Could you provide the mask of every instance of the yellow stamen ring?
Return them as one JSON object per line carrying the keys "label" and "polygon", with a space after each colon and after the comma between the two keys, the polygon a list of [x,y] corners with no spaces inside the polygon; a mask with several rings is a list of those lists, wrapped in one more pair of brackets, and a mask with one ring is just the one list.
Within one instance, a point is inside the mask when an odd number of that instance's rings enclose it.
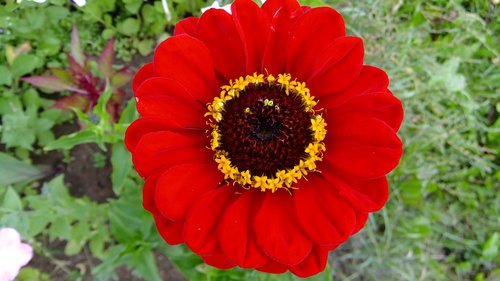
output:
{"label": "yellow stamen ring", "polygon": [[[211,136],[211,148],[215,153],[215,160],[218,165],[218,169],[224,174],[225,181],[231,179],[233,183],[237,183],[246,188],[257,188],[263,191],[271,190],[273,193],[279,188],[294,189],[293,184],[298,182],[298,180],[304,177],[310,172],[316,171],[316,161],[322,161],[323,153],[326,149],[325,145],[323,141],[326,135],[326,123],[321,114],[316,114],[313,108],[317,105],[317,101],[311,96],[310,91],[303,82],[298,82],[292,79],[290,74],[279,74],[277,78],[270,74],[266,77],[262,74],[255,74],[229,81],[229,85],[225,85],[221,87],[220,96],[214,98],[213,102],[207,104],[208,112],[204,115],[209,117],[207,124],[212,127]],[[249,170],[239,171],[237,167],[232,164],[227,152],[219,148],[221,135],[219,131],[218,123],[222,122],[223,116],[224,108],[227,101],[237,98],[244,93],[249,85],[254,87],[261,86],[278,86],[287,95],[294,94],[302,99],[304,105],[305,111],[311,114],[311,123],[310,128],[313,133],[312,140],[304,150],[306,157],[291,169],[281,170],[276,171],[274,178],[263,175],[252,175]],[[269,106],[279,110],[279,106],[274,104],[272,100],[266,100],[263,102],[263,106]],[[250,109],[245,109],[245,112],[250,112]]]}

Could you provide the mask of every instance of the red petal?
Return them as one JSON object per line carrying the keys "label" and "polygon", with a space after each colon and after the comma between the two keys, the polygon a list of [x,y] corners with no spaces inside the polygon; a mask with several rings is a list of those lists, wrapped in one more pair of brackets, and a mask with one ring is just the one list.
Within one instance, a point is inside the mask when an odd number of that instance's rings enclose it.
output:
{"label": "red petal", "polygon": [[361,39],[356,37],[343,37],[337,39],[318,56],[314,68],[314,73],[311,78],[307,80],[307,84],[314,96],[323,97],[341,92],[351,85],[358,77],[363,67],[364,48]]}
{"label": "red petal", "polygon": [[293,0],[267,0],[269,1],[265,1],[261,8],[266,13],[269,18],[273,18],[275,17],[281,12],[285,10],[289,12],[285,13],[292,17],[296,16],[291,13],[292,11],[296,11],[301,10],[300,4],[297,1]]}
{"label": "red petal", "polygon": [[288,45],[288,50],[286,72],[291,73],[293,77],[297,78],[301,81],[307,81],[313,71],[313,62],[315,62],[318,55],[335,39],[345,35],[345,29],[342,17],[337,11],[328,7],[321,7],[312,9],[304,13],[297,21],[295,28],[292,32]]}
{"label": "red petal", "polygon": [[193,100],[183,99],[167,96],[152,96],[148,95],[138,100],[137,105],[137,109],[140,114],[145,117],[160,117],[166,119],[173,124],[171,125],[186,128],[205,128],[206,126],[205,120],[201,111],[195,110],[196,106],[200,106]]}
{"label": "red petal", "polygon": [[321,272],[325,269],[328,258],[328,249],[323,247],[316,247],[306,259],[302,262],[296,266],[291,266],[290,271],[299,277],[306,278],[312,276]]}
{"label": "red petal", "polygon": [[186,34],[195,37],[198,21],[199,19],[196,17],[188,17],[178,22],[175,26],[174,32],[173,35],[175,36],[183,34]]}
{"label": "red petal", "polygon": [[202,14],[197,29],[197,36],[210,50],[213,57],[216,70],[228,81],[232,79],[236,79],[241,76],[245,76],[245,59],[241,40],[232,18],[227,12],[221,9],[211,9]]}
{"label": "red petal", "polygon": [[190,103],[193,107],[201,112],[206,112],[206,108],[204,104],[198,102],[196,103],[192,102],[197,98],[188,91],[186,87],[175,80],[170,78],[160,77],[153,77],[143,82],[138,88],[136,92],[136,96],[140,99],[147,96],[164,96],[173,97],[181,99],[190,99]]}
{"label": "red petal", "polygon": [[184,239],[187,246],[194,252],[200,255],[209,255],[217,252],[218,248],[218,226],[220,218],[224,211],[234,198],[234,188],[230,186],[223,186],[204,195],[198,200],[191,210],[186,220],[184,230]]}
{"label": "red petal", "polygon": [[172,167],[164,173],[158,180],[156,187],[155,198],[156,206],[163,216],[173,221],[183,221],[195,201],[202,195],[218,187],[219,183],[223,180],[223,174],[217,170],[216,162],[204,164],[185,164]]}
{"label": "red petal", "polygon": [[267,41],[270,29],[269,20],[265,14],[256,3],[251,0],[236,0],[231,7],[233,18],[237,29],[243,43],[243,48],[246,59],[246,73],[249,74],[256,72],[263,73],[261,68],[263,56]]}
{"label": "red petal", "polygon": [[268,257],[266,264],[263,266],[256,268],[258,270],[264,272],[276,274],[280,274],[286,272],[288,267],[275,261],[269,258]]}
{"label": "red petal", "polygon": [[[373,179],[362,179],[353,177],[346,174],[339,173],[339,176],[333,175],[336,173],[322,173],[323,177],[339,192],[340,196],[349,202],[355,208],[363,211],[372,212],[376,211],[382,208],[386,202],[389,194],[387,181],[385,176]],[[332,165],[326,162],[324,166],[319,166],[319,169],[326,171],[334,171],[336,168]]]}
{"label": "red petal", "polygon": [[192,98],[186,90],[174,80],[161,77],[155,77],[147,80],[141,84],[136,93],[137,105],[138,112],[143,116],[156,116],[164,118],[168,120],[173,124],[180,127],[199,128],[206,128],[204,113],[207,109],[198,102]]}
{"label": "red petal", "polygon": [[339,118],[343,115],[350,114],[360,116],[367,118],[373,117],[383,121],[390,126],[397,132],[403,120],[403,108],[400,100],[391,93],[387,91],[388,92],[382,92],[363,95],[354,97],[337,108],[331,110],[332,114]]}
{"label": "red petal", "polygon": [[[364,65],[359,75],[355,81],[351,84],[349,88],[340,93],[333,95],[328,96],[321,100],[321,106],[325,108],[333,108],[337,107],[342,104],[354,97],[368,94],[378,92],[386,92],[389,84],[389,80],[386,73],[382,70],[378,68]],[[314,92],[313,95],[317,95]]]}
{"label": "red petal", "polygon": [[351,235],[353,235],[359,232],[365,225],[368,218],[368,213],[366,212],[360,211],[356,211],[356,225]]}
{"label": "red petal", "polygon": [[154,67],[153,63],[147,63],[149,64],[145,64],[142,68],[141,67],[135,75],[132,81],[132,86],[134,94],[135,93],[137,93],[137,90],[142,83],[143,82],[148,79],[156,76],[154,71]]}
{"label": "red petal", "polygon": [[198,100],[204,103],[212,101],[213,97],[219,94],[219,90],[216,81],[212,57],[207,47],[199,40],[184,34],[171,37],[161,43],[157,48],[154,55],[154,63],[155,71],[158,75],[170,78],[182,85]]}
{"label": "red petal", "polygon": [[289,36],[290,36],[290,31],[302,12],[301,8],[298,2],[291,0],[271,0],[265,2],[262,8],[267,14],[271,21],[271,28],[268,42],[265,51],[263,61],[263,68],[266,72],[276,76],[284,71],[286,60]]}
{"label": "red petal", "polygon": [[183,232],[184,223],[180,222],[180,223],[173,222],[166,219],[158,215],[154,215],[154,219],[159,233],[162,237],[168,244],[173,245],[183,243],[182,230]]}
{"label": "red petal", "polygon": [[235,263],[229,260],[223,255],[204,255],[206,256],[202,256],[202,258],[206,264],[221,269],[229,269],[235,266]]}
{"label": "red petal", "polygon": [[236,199],[226,210],[220,222],[219,229],[219,237],[220,247],[228,258],[233,261],[239,266],[243,268],[254,268],[265,264],[267,258],[259,249],[255,241],[255,235],[252,227],[254,215],[260,206],[264,193],[253,190],[248,190]]}
{"label": "red petal", "polygon": [[329,131],[325,140],[327,150],[325,154],[325,160],[329,162],[336,170],[345,172],[352,175],[367,178],[373,178],[380,177],[388,173],[397,166],[402,154],[402,143],[392,128],[382,121],[372,118],[363,118],[353,115],[345,115],[341,118],[332,118],[330,113],[326,119],[327,124],[335,126]]}
{"label": "red petal", "polygon": [[296,220],[297,220],[293,211],[293,196],[284,190],[279,190],[274,193],[266,192],[264,200],[261,207],[257,213],[255,219],[255,231],[257,243],[263,252],[277,261],[286,265],[294,265],[303,261],[310,252],[312,248],[312,244],[302,231]]}
{"label": "red petal", "polygon": [[154,199],[154,195],[156,190],[156,186],[158,178],[165,172],[165,169],[163,169],[153,173],[144,180],[144,184],[142,192],[143,198],[143,205],[144,209],[155,215],[160,215],[155,205]]}
{"label": "red petal", "polygon": [[355,226],[356,222],[356,218],[355,213],[351,206],[342,199],[333,188],[332,188],[323,180],[319,176],[311,175],[307,181],[301,180],[297,185],[298,190],[294,190],[293,196],[294,202],[294,208],[297,219],[303,230],[313,242],[318,245],[332,245],[341,243],[347,240]]}
{"label": "red petal", "polygon": [[154,194],[158,177],[163,173],[163,171],[159,171],[146,178],[143,189],[143,207],[147,210],[152,213],[158,230],[160,234],[166,242],[172,245],[178,244],[183,242],[182,233],[183,227],[183,223],[175,223],[162,217],[154,205]]}
{"label": "red petal", "polygon": [[206,137],[191,133],[181,133],[169,131],[162,131],[160,132],[154,132],[143,136],[138,143],[132,157],[134,165],[139,175],[145,177],[156,170],[161,168],[165,168],[184,163],[201,163],[209,161],[213,161],[213,152],[205,147]]}
{"label": "red petal", "polygon": [[[149,133],[159,131],[181,131],[181,128],[173,124],[168,120],[158,117],[143,117],[134,121],[127,129],[125,136],[125,144],[127,148],[130,152],[134,152],[136,146],[142,136]],[[204,134],[204,132],[200,130],[200,134]]]}

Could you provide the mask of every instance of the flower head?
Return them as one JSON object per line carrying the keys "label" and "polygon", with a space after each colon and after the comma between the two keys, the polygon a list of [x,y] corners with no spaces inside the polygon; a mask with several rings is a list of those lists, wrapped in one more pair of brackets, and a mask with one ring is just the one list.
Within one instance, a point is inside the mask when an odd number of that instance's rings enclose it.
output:
{"label": "flower head", "polygon": [[278,274],[288,270],[301,277],[310,276],[324,270],[328,253],[364,227],[368,213],[381,209],[389,196],[386,176],[398,163],[402,153],[402,144],[396,134],[403,117],[401,102],[388,90],[389,79],[383,70],[363,64],[363,46],[361,38],[346,36],[342,16],[330,7],[312,8],[300,6],[295,0],[268,0],[261,8],[249,0],[236,0],[231,6],[231,14],[219,9],[209,9],[199,18],[188,18],[177,24],[174,35],[158,45],[153,62],[140,69],[133,81],[138,110],[142,117],[131,124],[126,135],[126,145],[132,153],[135,168],[144,179],[144,207],[153,214],[160,233],[169,244],[185,243],[207,263],[219,268],[242,267]]}
{"label": "flower head", "polygon": [[0,281],[10,281],[15,279],[19,272],[20,268],[26,265],[30,261],[33,256],[33,250],[31,246],[27,244],[21,242],[21,238],[19,234],[15,229],[11,228],[0,228]]}

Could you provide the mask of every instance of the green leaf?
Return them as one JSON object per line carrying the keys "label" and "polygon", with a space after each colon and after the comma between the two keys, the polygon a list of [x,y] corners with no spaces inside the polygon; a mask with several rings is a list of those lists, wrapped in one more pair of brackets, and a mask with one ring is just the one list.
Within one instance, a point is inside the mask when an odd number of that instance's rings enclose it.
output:
{"label": "green leaf", "polygon": [[162,279],[159,275],[154,256],[153,252],[148,248],[143,248],[134,254],[133,268],[146,280],[157,281],[161,281]]}
{"label": "green leaf", "polygon": [[131,81],[134,75],[134,74],[129,71],[128,68],[125,68],[117,72],[112,76],[111,81],[111,85],[116,89],[124,86]]}
{"label": "green leaf", "polygon": [[64,251],[65,255],[70,256],[76,255],[76,254],[80,253],[82,249],[84,244],[81,243],[81,242],[73,240],[69,240],[65,247]]}
{"label": "green leaf", "polygon": [[40,178],[45,177],[50,170],[46,168],[40,169],[35,167],[29,164],[22,162],[11,156],[5,153],[0,152],[0,185],[8,185],[20,182],[24,182],[33,181]]}
{"label": "green leaf", "polygon": [[14,78],[17,78],[23,76],[32,72],[38,67],[42,64],[42,62],[40,58],[34,55],[28,54],[22,54],[15,58],[11,67],[11,73]]}
{"label": "green leaf", "polygon": [[102,77],[107,79],[111,77],[113,73],[114,51],[114,40],[115,39],[111,38],[103,49],[98,61],[100,74],[102,75]]}
{"label": "green leaf", "polygon": [[500,246],[500,234],[499,232],[495,232],[490,236],[486,242],[483,247],[482,253],[482,257],[487,260],[493,260],[498,257],[499,250]]}
{"label": "green leaf", "polygon": [[0,85],[10,85],[12,82],[12,75],[9,70],[5,65],[0,65]]}
{"label": "green leaf", "polygon": [[405,204],[413,206],[419,206],[423,199],[422,190],[422,186],[421,182],[417,179],[412,179],[404,182],[400,185],[402,199]]}
{"label": "green leaf", "polygon": [[140,0],[123,0],[125,4],[125,8],[132,14],[137,14],[141,6],[144,1]]}
{"label": "green leaf", "polygon": [[122,243],[127,243],[145,235],[151,225],[152,221],[150,216],[142,207],[140,201],[135,198],[131,198],[121,197],[121,198],[110,203],[110,210],[108,214],[109,216],[111,231],[116,240]]}
{"label": "green leaf", "polygon": [[66,8],[59,6],[50,6],[45,8],[45,11],[50,21],[54,22],[52,23],[57,23],[61,20],[68,16],[71,13]]}
{"label": "green leaf", "polygon": [[53,240],[57,238],[62,239],[69,239],[70,237],[71,228],[69,219],[65,216],[61,216],[61,217],[56,218],[52,223],[49,230],[49,236],[51,240]]}
{"label": "green leaf", "polygon": [[85,56],[82,50],[78,31],[76,25],[73,25],[72,29],[71,38],[71,43],[70,48],[71,46],[71,52],[70,50],[71,55],[78,64],[83,65],[85,60]]}
{"label": "green leaf", "polygon": [[[64,183],[64,176],[60,175],[55,178],[49,182],[44,184],[42,188],[42,193],[46,200],[50,201],[51,203],[59,208],[66,208],[69,206],[74,209],[80,206],[74,204],[74,199],[70,195],[68,190]],[[82,217],[82,213],[77,216]]]}
{"label": "green leaf", "polygon": [[73,87],[75,87],[72,83],[62,80],[59,77],[50,75],[46,75],[42,76],[34,76],[26,77],[22,78],[22,80],[34,86],[52,91],[59,92],[66,90],[70,90]]}
{"label": "green leaf", "polygon": [[8,187],[4,197],[3,204],[2,206],[8,210],[13,212],[17,212],[22,210],[23,208],[21,200],[17,192],[10,187]]}
{"label": "green leaf", "polygon": [[70,233],[71,240],[74,240],[80,242],[80,244],[84,244],[91,236],[90,230],[90,226],[86,220],[81,220],[72,226]]}
{"label": "green leaf", "polygon": [[125,147],[124,142],[120,142],[112,145],[112,149],[111,162],[113,168],[112,175],[113,190],[116,195],[120,195],[121,193],[124,182],[128,174],[132,169],[132,162],[131,155]]}
{"label": "green leaf", "polygon": [[127,124],[127,125],[134,121],[138,116],[138,114],[136,110],[136,104],[135,99],[130,99],[127,104],[127,105],[123,111],[122,110],[121,116],[119,122],[121,124]]}
{"label": "green leaf", "polygon": [[94,113],[100,118],[101,122],[108,124],[109,122],[109,114],[108,114],[106,105],[111,97],[112,93],[112,89],[109,84],[108,82],[105,89],[105,90],[99,98],[95,107],[94,108]]}
{"label": "green leaf", "polygon": [[137,33],[140,29],[140,25],[141,23],[139,19],[132,18],[128,18],[123,21],[117,24],[117,30],[121,33],[125,35],[131,36],[137,34]]}
{"label": "green leaf", "polygon": [[104,260],[106,257],[108,253],[104,250],[105,243],[109,240],[109,236],[107,230],[104,225],[99,225],[97,230],[98,230],[96,234],[90,239],[89,244],[90,249],[93,255],[98,258],[102,260]]}
{"label": "green leaf", "polygon": [[47,214],[34,211],[33,211],[28,214],[29,221],[29,230],[28,234],[32,237],[33,237],[42,232],[52,220],[52,217]]}
{"label": "green leaf", "polygon": [[88,143],[97,141],[97,138],[94,132],[89,130],[85,130],[77,132],[67,135],[65,135],[54,141],[49,144],[43,149],[47,151],[58,149],[68,150],[79,144]]}
{"label": "green leaf", "polygon": [[155,42],[152,40],[141,40],[143,41],[138,41],[136,45],[135,43],[134,45],[142,56],[146,56],[152,52],[154,47]]}
{"label": "green leaf", "polygon": [[35,131],[32,127],[30,122],[32,119],[25,112],[20,110],[17,110],[13,112],[5,115],[2,118],[3,124],[1,128],[2,134],[1,142],[6,144],[8,148],[9,147],[21,147],[30,150],[32,149],[32,146],[36,140]]}
{"label": "green leaf", "polygon": [[51,281],[50,276],[46,273],[40,271],[40,270],[30,267],[23,267],[16,278],[16,280],[21,281]]}
{"label": "green leaf", "polygon": [[464,90],[466,86],[467,82],[465,76],[457,72],[459,68],[461,62],[460,58],[454,57],[448,60],[441,65],[440,65],[433,71],[432,75],[431,82],[441,84],[451,92],[455,92]]}

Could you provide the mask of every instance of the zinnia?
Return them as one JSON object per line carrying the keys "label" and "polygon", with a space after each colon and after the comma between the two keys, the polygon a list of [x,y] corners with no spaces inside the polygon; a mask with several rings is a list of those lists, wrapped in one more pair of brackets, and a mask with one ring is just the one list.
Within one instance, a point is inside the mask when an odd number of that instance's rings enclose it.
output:
{"label": "zinnia", "polygon": [[396,167],[402,154],[402,144],[396,134],[403,117],[401,102],[388,90],[389,81],[385,72],[375,67],[363,65],[363,46],[361,38],[346,36],[342,16],[329,7],[313,8],[301,6],[294,0],[269,0],[261,7],[249,0],[236,0],[231,7],[231,14],[219,9],[208,10],[199,18],[189,18],[177,23],[174,35],[157,46],[153,62],[142,67],[134,78],[133,84],[138,110],[142,117],[131,124],[126,134],[126,145],[132,153],[135,168],[145,180],[143,195],[144,207],[153,214],[159,232],[169,244],[184,243],[208,264],[223,269],[236,266],[274,273],[289,271],[301,277],[312,276],[325,268],[329,251],[334,249],[363,227],[369,213],[381,209],[389,196],[386,174]]}

